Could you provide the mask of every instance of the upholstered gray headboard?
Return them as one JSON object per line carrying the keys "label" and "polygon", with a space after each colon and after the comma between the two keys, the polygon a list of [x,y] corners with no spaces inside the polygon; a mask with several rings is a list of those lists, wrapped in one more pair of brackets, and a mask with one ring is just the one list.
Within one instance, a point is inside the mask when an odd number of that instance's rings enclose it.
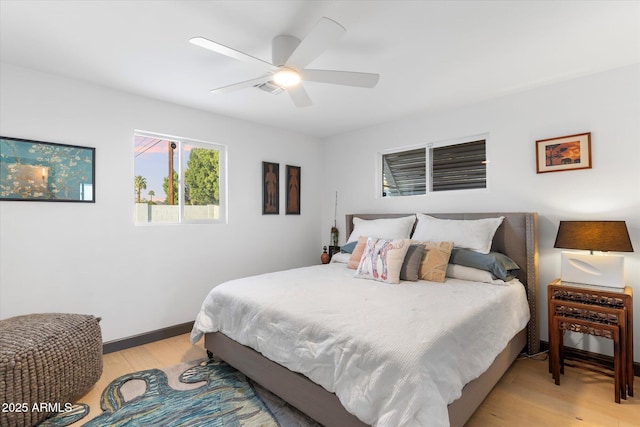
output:
{"label": "upholstered gray headboard", "polygon": [[[539,336],[539,320],[537,315],[538,281],[538,272],[537,213],[505,212],[495,212],[491,213],[426,213],[436,218],[447,219],[477,219],[503,216],[504,220],[494,236],[492,247],[492,251],[501,252],[513,259],[521,268],[518,278],[525,286],[527,290],[527,295],[531,311],[531,318],[528,328],[528,338],[527,353],[533,354],[538,352],[540,343]],[[346,238],[350,235],[353,229],[353,217],[364,219],[395,218],[412,214],[348,214],[346,218]]]}

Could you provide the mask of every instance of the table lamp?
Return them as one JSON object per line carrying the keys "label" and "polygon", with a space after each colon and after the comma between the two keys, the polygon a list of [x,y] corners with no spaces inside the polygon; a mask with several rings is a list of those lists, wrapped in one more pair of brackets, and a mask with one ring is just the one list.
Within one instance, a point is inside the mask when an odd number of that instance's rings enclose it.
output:
{"label": "table lamp", "polygon": [[[609,254],[609,252],[634,252],[626,225],[624,221],[560,221],[554,248],[587,250],[591,253],[587,253],[563,251],[561,263],[561,281],[617,288],[624,288],[624,255]],[[594,251],[607,252],[603,254],[594,254]]]}

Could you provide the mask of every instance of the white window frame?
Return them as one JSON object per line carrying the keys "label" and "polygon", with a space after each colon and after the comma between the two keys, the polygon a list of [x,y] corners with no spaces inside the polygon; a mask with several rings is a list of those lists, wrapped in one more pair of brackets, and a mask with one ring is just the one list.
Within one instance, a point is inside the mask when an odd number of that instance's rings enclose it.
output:
{"label": "white window frame", "polygon": [[[226,224],[228,215],[227,202],[228,187],[227,186],[227,145],[195,139],[139,130],[134,130],[134,136],[141,136],[151,138],[155,138],[175,142],[177,146],[178,156],[177,166],[179,195],[179,209],[178,222],[145,222],[147,223],[133,222],[137,226],[159,226],[187,224]],[[203,220],[186,219],[184,215],[185,202],[184,179],[184,173],[187,167],[186,160],[183,155],[183,146],[186,142],[189,146],[218,150],[219,154],[219,218]]]}
{"label": "white window frame", "polygon": [[[376,160],[376,177],[375,194],[376,198],[393,199],[400,197],[423,197],[430,194],[456,194],[462,192],[485,192],[489,190],[490,140],[490,134],[488,133],[474,135],[420,144],[406,146],[384,150],[377,153]],[[432,191],[432,186],[431,149],[441,147],[462,144],[477,141],[480,140],[485,140],[486,170],[485,188],[445,190],[437,191]],[[425,173],[426,187],[425,194],[392,196],[394,197],[383,196],[383,175],[384,171],[383,164],[383,155],[425,148]]]}

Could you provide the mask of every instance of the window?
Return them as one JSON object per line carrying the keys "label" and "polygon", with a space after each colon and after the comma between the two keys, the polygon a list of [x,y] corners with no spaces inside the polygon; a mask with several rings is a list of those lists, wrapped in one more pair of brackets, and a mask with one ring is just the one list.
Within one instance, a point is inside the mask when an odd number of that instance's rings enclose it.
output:
{"label": "window", "polygon": [[475,141],[431,148],[431,191],[442,191],[467,189],[486,188],[486,142],[484,139]]}
{"label": "window", "polygon": [[134,223],[139,224],[178,223],[213,223],[225,221],[225,177],[226,151],[223,145],[142,132],[136,132],[134,140],[134,195],[135,204]]}
{"label": "window", "polygon": [[382,197],[392,197],[418,195],[425,195],[427,191],[432,192],[486,188],[486,138],[475,137],[429,144],[423,147],[417,147],[396,151],[392,151],[381,154],[382,188],[381,193]]}
{"label": "window", "polygon": [[389,197],[404,196],[426,194],[426,149],[424,148],[409,150],[386,154],[382,155],[383,177],[383,197]]}

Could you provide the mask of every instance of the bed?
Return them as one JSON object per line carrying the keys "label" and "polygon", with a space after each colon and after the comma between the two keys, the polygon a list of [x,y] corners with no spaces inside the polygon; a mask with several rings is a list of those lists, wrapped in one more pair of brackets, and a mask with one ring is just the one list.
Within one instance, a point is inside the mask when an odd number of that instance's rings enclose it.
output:
{"label": "bed", "polygon": [[[205,348],[322,424],[329,426],[444,425],[463,426],[521,351],[535,354],[539,349],[537,307],[537,213],[467,213],[463,214],[428,214],[440,220],[469,221],[504,217],[490,242],[491,250],[506,255],[520,266],[516,280],[509,286],[482,285],[448,277],[446,286],[421,283],[373,287],[369,281],[352,278],[353,274],[340,265],[314,266],[228,282],[215,288],[206,300],[194,326],[192,341],[205,335]],[[446,287],[469,299],[451,298],[452,311],[471,311],[477,317],[469,323],[446,327],[464,335],[450,339],[448,331],[438,332],[431,328],[412,328],[427,323],[420,310],[397,310],[399,304],[409,305],[428,287],[437,294],[429,300],[439,301]],[[476,311],[475,301],[486,297],[477,297],[471,292],[493,292],[488,297],[504,308],[512,300],[524,299],[528,322],[519,317],[518,326],[503,333],[488,321],[508,324],[504,317],[516,317],[512,309]],[[319,290],[312,305],[298,299],[291,319],[270,309],[274,302],[291,298],[298,293],[274,287],[286,279],[303,290],[301,294]],[[457,384],[441,387],[439,379],[430,379],[452,367],[424,368],[436,364],[436,359],[453,359]],[[353,231],[354,217],[360,220],[403,218],[408,214],[356,214],[346,216],[346,237]],[[348,310],[347,295],[360,301],[351,307],[364,307],[364,311],[355,310],[355,317],[364,319],[378,326],[361,325],[351,319],[344,320],[338,317],[338,312]],[[484,335],[487,330],[497,337],[477,343],[464,334]],[[454,343],[446,350],[428,342],[432,334],[439,341]],[[273,298],[272,303],[249,313],[247,306]],[[244,293],[251,302],[236,305],[234,293]],[[393,323],[373,316],[385,309],[380,302],[388,304],[384,315],[393,318]],[[393,327],[409,332],[412,339],[396,336]],[[435,305],[430,308],[438,320],[446,315]],[[204,308],[209,299],[218,300],[216,309]],[[314,310],[324,317],[320,320],[310,315]],[[337,293],[345,294],[345,299],[329,297]],[[388,338],[376,342],[376,332]],[[218,313],[215,322],[209,316],[211,311]],[[380,295],[369,299],[372,288]],[[351,341],[356,335],[363,341],[356,344]],[[401,312],[416,317],[405,319]],[[278,334],[271,335],[272,330],[281,330]],[[341,322],[333,325],[334,317]],[[410,295],[414,288],[418,296]],[[304,336],[310,330],[311,338]],[[376,369],[377,363],[385,369]]]}

